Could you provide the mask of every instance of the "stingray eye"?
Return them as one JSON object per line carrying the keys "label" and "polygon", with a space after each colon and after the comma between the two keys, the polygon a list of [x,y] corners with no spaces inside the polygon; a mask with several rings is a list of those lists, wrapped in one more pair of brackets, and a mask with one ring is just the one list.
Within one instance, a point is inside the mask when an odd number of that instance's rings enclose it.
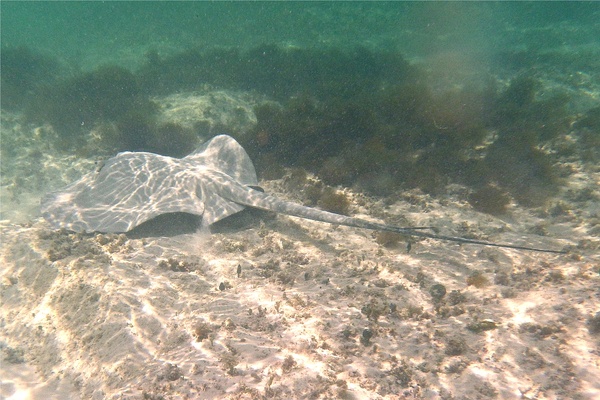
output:
{"label": "stingray eye", "polygon": [[248,186],[251,188],[262,193],[264,193],[264,189],[262,187],[256,186]]}
{"label": "stingray eye", "polygon": [[95,162],[96,168],[96,172],[100,172],[103,167],[105,166],[105,162],[104,160],[100,160]]}

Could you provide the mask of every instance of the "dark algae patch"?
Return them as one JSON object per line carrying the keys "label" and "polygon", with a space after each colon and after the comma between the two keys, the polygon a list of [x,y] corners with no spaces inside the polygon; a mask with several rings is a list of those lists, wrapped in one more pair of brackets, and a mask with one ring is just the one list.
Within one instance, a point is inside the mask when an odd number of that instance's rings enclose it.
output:
{"label": "dark algae patch", "polygon": [[62,79],[51,85],[44,85],[39,88],[37,94],[26,106],[25,111],[28,119],[38,123],[49,123],[57,133],[56,147],[65,151],[81,151],[89,141],[88,133],[95,128],[100,136],[100,146],[111,152],[128,150],[135,151],[146,150],[173,156],[184,156],[194,149],[198,141],[198,135],[174,123],[159,124],[156,120],[158,107],[142,90],[138,77],[125,68],[114,66],[102,66],[90,72]]}
{"label": "dark algae patch", "polygon": [[17,110],[22,108],[30,99],[31,93],[39,90],[42,85],[52,84],[58,77],[62,69],[60,63],[51,57],[34,51],[25,47],[12,47],[2,46],[1,50],[2,56],[0,59],[1,79],[1,84],[0,88],[2,100],[2,109]]}
{"label": "dark algae patch", "polygon": [[[428,73],[418,65],[412,65],[398,52],[365,49],[285,48],[274,45],[263,45],[248,49],[191,49],[166,57],[150,51],[143,65],[136,72],[110,65],[57,78],[57,62],[25,49],[8,49],[3,61],[9,73],[3,75],[3,87],[11,107],[22,107],[30,121],[50,124],[57,133],[56,147],[69,152],[90,153],[89,133],[93,128],[100,139],[93,145],[108,153],[127,150],[149,151],[172,156],[185,156],[210,132],[158,121],[159,106],[151,96],[206,90],[210,88],[249,91],[271,99],[255,107],[256,125],[248,131],[240,133],[239,139],[254,161],[261,177],[281,177],[281,167],[298,167],[315,174],[327,185],[356,186],[370,194],[384,196],[398,189],[418,188],[430,194],[442,193],[448,183],[457,182],[471,186],[470,204],[477,210],[496,215],[504,214],[511,198],[526,206],[539,206],[556,193],[560,185],[556,156],[544,149],[573,122],[566,112],[567,95],[540,98],[541,83],[530,76],[518,76],[502,89],[491,78],[484,84],[437,90],[431,86]],[[340,197],[335,199],[323,191],[320,201],[328,208],[345,213],[347,208]],[[595,127],[596,113],[591,111],[577,122],[583,130]],[[21,71],[18,65],[32,64]]]}
{"label": "dark algae patch", "polygon": [[38,122],[48,122],[59,134],[59,140],[58,147],[67,149],[83,145],[84,134],[101,122],[106,121],[118,121],[129,113],[149,106],[147,99],[140,95],[140,88],[133,73],[123,68],[114,66],[104,66],[90,72],[60,80],[57,84],[44,86],[30,103],[26,110],[29,119]]}
{"label": "dark algae patch", "polygon": [[469,195],[468,200],[469,204],[475,209],[479,211],[494,215],[502,215],[507,211],[507,207],[510,202],[510,198],[506,192],[493,185],[486,185],[477,189]]}
{"label": "dark algae patch", "polygon": [[449,183],[458,181],[475,189],[469,202],[478,210],[492,214],[503,214],[512,197],[525,206],[539,206],[558,191],[559,182],[555,158],[541,147],[566,130],[570,122],[565,110],[566,96],[557,96],[544,100],[537,100],[538,82],[528,78],[517,78],[503,91],[490,84],[481,88],[466,87],[438,93],[428,87],[426,75],[415,68],[392,82],[382,79],[361,90],[352,90],[352,96],[319,96],[318,91],[291,98],[282,105],[266,103],[256,109],[258,122],[245,145],[256,158],[259,171],[268,168],[273,160],[283,160],[286,166],[302,167],[316,174],[326,183],[332,185],[355,185],[375,195],[385,195],[395,188],[417,187],[428,193],[439,193]]}

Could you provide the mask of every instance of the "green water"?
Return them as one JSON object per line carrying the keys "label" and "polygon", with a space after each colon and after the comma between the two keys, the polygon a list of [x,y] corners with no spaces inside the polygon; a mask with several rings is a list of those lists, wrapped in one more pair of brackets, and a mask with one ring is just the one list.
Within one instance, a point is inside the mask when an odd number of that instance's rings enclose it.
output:
{"label": "green water", "polygon": [[111,62],[132,66],[140,62],[140,55],[151,49],[167,53],[191,47],[232,46],[245,48],[265,43],[293,46],[346,46],[358,45],[402,51],[414,57],[452,50],[493,52],[516,45],[548,48],[562,46],[598,43],[600,32],[596,21],[600,18],[599,5],[593,2],[529,3],[514,2],[454,3],[355,2],[75,2],[6,2],[2,3],[2,44],[10,46],[29,46],[86,67]]}

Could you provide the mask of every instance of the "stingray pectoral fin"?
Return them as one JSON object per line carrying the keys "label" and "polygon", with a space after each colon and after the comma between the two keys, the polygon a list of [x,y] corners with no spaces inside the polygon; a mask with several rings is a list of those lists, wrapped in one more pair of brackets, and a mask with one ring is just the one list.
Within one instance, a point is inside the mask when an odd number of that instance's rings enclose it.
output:
{"label": "stingray pectoral fin", "polygon": [[219,171],[207,170],[204,173],[204,179],[197,185],[195,196],[203,201],[204,207],[202,218],[202,226],[209,226],[225,218],[243,210],[247,206],[242,202],[231,201],[229,197],[223,196],[223,193],[229,193],[231,188],[241,188],[245,187],[238,183],[229,176]]}
{"label": "stingray pectoral fin", "polygon": [[137,201],[130,198],[117,202],[111,197],[103,197],[97,188],[89,187],[85,189],[86,196],[77,190],[81,184],[75,187],[71,186],[60,191],[46,195],[42,201],[42,216],[55,228],[62,228],[77,232],[94,232],[115,233],[126,232],[143,223],[162,214],[184,212],[201,216],[204,211],[204,205],[201,201],[187,198],[183,202],[179,196],[161,196],[157,194],[155,201]]}
{"label": "stingray pectoral fin", "polygon": [[215,198],[207,200],[205,210],[202,216],[202,225],[208,226],[225,218],[241,211],[247,207],[230,201]]}
{"label": "stingray pectoral fin", "polygon": [[203,224],[208,225],[243,209],[244,205],[222,198],[219,194],[220,186],[227,186],[234,182],[245,185],[257,185],[256,173],[253,164],[244,149],[232,137],[221,135],[212,139],[189,156],[179,159],[143,152],[125,152],[107,160],[104,166],[57,192],[48,194],[42,201],[41,208],[43,217],[55,228],[63,228],[79,232],[126,232],[146,221],[163,214],[180,212],[203,216]]}
{"label": "stingray pectoral fin", "polygon": [[256,186],[258,182],[254,166],[249,156],[239,143],[233,138],[227,135],[219,135],[214,137],[189,155],[184,158],[183,161],[198,165],[202,165],[208,169],[216,171],[225,174],[235,181],[246,186]]}
{"label": "stingray pectoral fin", "polygon": [[42,215],[54,228],[63,228],[79,232],[105,232],[109,233],[126,232],[143,223],[159,215],[175,212],[184,212],[202,216],[204,210],[204,205],[201,198],[194,196],[193,189],[201,178],[196,172],[174,159],[149,153],[121,153],[107,161],[101,170],[90,173],[75,182],[56,192],[50,193],[43,198],[41,206]]}

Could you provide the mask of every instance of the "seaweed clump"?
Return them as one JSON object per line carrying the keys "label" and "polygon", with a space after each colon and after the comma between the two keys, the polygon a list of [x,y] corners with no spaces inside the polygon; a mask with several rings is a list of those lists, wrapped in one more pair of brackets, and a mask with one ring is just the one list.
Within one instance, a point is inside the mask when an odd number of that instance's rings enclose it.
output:
{"label": "seaweed clump", "polygon": [[[258,155],[258,164],[270,154],[275,155],[277,159],[286,159],[286,166],[299,166],[303,167],[312,166],[309,170],[314,171],[314,166],[319,165],[321,160],[336,155],[346,146],[354,142],[364,140],[375,133],[373,129],[375,125],[368,107],[362,107],[355,103],[321,102],[311,97],[304,96],[291,99],[284,108],[272,103],[266,103],[257,107],[255,111],[258,122],[245,146],[250,151]],[[351,182],[351,178],[345,182]]]}
{"label": "seaweed clump", "polygon": [[339,214],[345,215],[349,215],[350,206],[350,202],[348,198],[345,194],[328,187],[323,189],[323,190],[317,203],[319,207],[327,211]]}
{"label": "seaweed clump", "polygon": [[134,151],[145,150],[172,156],[182,156],[193,150],[197,142],[197,134],[175,123],[159,124],[156,120],[158,105],[151,101],[139,85],[137,77],[131,72],[124,68],[116,66],[103,66],[94,70],[46,85],[38,90],[38,95],[27,106],[26,115],[30,121],[51,124],[58,136],[55,146],[63,150],[81,150],[90,145],[89,134],[94,129],[100,137],[97,145],[111,151]]}
{"label": "seaweed clump", "polygon": [[98,128],[102,144],[110,149],[118,151],[148,151],[174,157],[183,157],[195,149],[199,140],[196,132],[179,124],[172,122],[161,124],[157,123],[154,114],[141,111],[135,111],[122,116],[115,122],[104,122]]}
{"label": "seaweed clump", "polygon": [[[248,50],[232,49],[192,49],[167,57],[150,52],[144,65],[135,73],[117,66],[107,66],[58,81],[41,72],[53,70],[41,61],[31,75],[45,84],[29,86],[36,94],[27,108],[30,120],[51,123],[58,135],[57,147],[67,150],[79,150],[88,146],[92,129],[100,140],[92,143],[109,151],[140,150],[181,157],[194,149],[198,140],[198,128],[187,128],[173,123],[162,124],[157,119],[158,107],[149,96],[180,91],[205,90],[212,87],[256,92],[278,102],[265,102],[255,108],[256,126],[244,134],[241,141],[263,177],[275,178],[283,176],[283,167],[299,167],[315,174],[327,185],[356,186],[374,195],[386,196],[400,188],[417,188],[432,194],[443,192],[449,182],[463,183],[474,190],[469,200],[476,209],[493,214],[504,213],[509,197],[526,206],[540,206],[557,192],[560,181],[554,157],[544,150],[545,145],[567,130],[571,121],[566,112],[567,97],[563,95],[547,96],[540,90],[541,84],[530,76],[518,76],[502,91],[491,83],[436,92],[428,85],[425,73],[405,60],[400,53],[370,50],[360,47],[353,49],[302,49],[263,45]],[[577,125],[592,144],[598,112],[589,112]],[[12,81],[25,82],[22,76]]]}
{"label": "seaweed clump", "polygon": [[[384,195],[401,185],[421,188],[427,192],[434,192],[448,183],[448,177],[458,177],[470,168],[465,150],[480,143],[485,135],[485,121],[482,116],[482,93],[469,90],[452,93],[454,100],[445,102],[420,83],[402,83],[376,91],[362,90],[351,98],[320,98],[308,96],[294,98],[282,107],[271,103],[266,103],[256,108],[257,125],[244,144],[248,151],[257,157],[257,168],[262,172],[268,164],[264,160],[285,160],[285,166],[303,167],[319,176],[326,184],[350,186],[356,184],[375,194]],[[457,109],[455,102],[463,105]]]}
{"label": "seaweed clump", "polygon": [[506,188],[519,203],[526,206],[539,206],[544,204],[548,198],[557,193],[559,181],[557,171],[552,157],[540,149],[525,142],[526,138],[519,137],[513,138],[506,136],[500,138],[491,145],[485,158],[485,162],[489,169],[489,174],[501,187]]}
{"label": "seaweed clump", "polygon": [[501,215],[505,213],[510,202],[510,198],[504,191],[493,185],[487,185],[478,189],[469,195],[468,200],[469,204],[476,210],[493,215]]}
{"label": "seaweed clump", "polygon": [[577,122],[576,126],[581,145],[581,155],[582,159],[592,162],[597,162],[600,152],[600,107],[595,107],[588,110]]}
{"label": "seaweed clump", "polygon": [[373,233],[376,243],[384,247],[389,248],[395,248],[399,246],[402,241],[406,241],[407,237],[404,235],[395,232],[385,231],[378,231]]}
{"label": "seaweed clump", "polygon": [[560,95],[538,99],[540,83],[529,77],[518,77],[503,91],[498,91],[493,84],[452,90],[442,93],[433,92],[422,80],[406,81],[406,76],[416,77],[418,73],[410,73],[392,83],[383,77],[378,81],[372,77],[368,86],[339,95],[321,95],[319,91],[309,91],[288,100],[283,106],[267,103],[256,108],[257,124],[243,144],[256,159],[259,173],[270,167],[274,160],[282,160],[285,166],[301,167],[316,174],[328,185],[358,186],[374,195],[387,195],[399,187],[419,188],[428,193],[439,193],[451,182],[459,182],[471,186],[474,190],[470,202],[476,209],[493,214],[504,213],[511,197],[524,206],[539,206],[556,193],[560,182],[554,157],[542,149],[543,145],[565,131],[571,122],[564,109],[569,98]]}
{"label": "seaweed clump", "polygon": [[123,68],[114,66],[105,66],[90,72],[64,80],[54,85],[46,86],[28,111],[28,115],[32,119],[48,122],[64,137],[72,139],[102,120],[116,120],[131,111],[148,105],[144,98],[140,96],[139,89],[134,75],[130,72]]}
{"label": "seaweed clump", "polygon": [[566,130],[571,122],[566,113],[567,96],[558,95],[542,100],[535,98],[540,84],[531,77],[519,77],[512,80],[507,89],[498,96],[490,121],[498,130],[498,137],[490,147],[484,159],[487,175],[512,194],[519,203],[526,206],[538,206],[544,204],[548,198],[557,193],[559,185],[559,174],[553,157],[541,149],[543,143],[547,142]]}
{"label": "seaweed clump", "polygon": [[19,110],[29,101],[36,90],[43,85],[50,84],[56,80],[61,69],[59,62],[51,57],[35,52],[25,47],[9,47],[3,46],[1,50],[2,56],[0,59],[1,81],[0,90],[1,90],[2,108],[10,110]]}
{"label": "seaweed clump", "polygon": [[475,271],[467,277],[466,281],[467,285],[476,287],[477,288],[483,288],[489,285],[489,279],[479,271]]}

